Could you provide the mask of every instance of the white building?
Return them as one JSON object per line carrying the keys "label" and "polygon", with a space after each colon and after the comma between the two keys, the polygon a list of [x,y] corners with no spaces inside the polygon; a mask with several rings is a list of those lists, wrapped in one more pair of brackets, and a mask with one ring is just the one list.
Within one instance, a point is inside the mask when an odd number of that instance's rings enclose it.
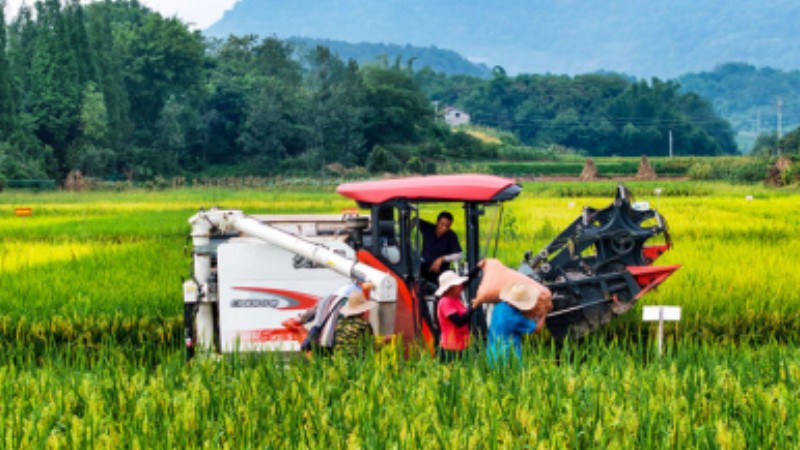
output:
{"label": "white building", "polygon": [[444,120],[449,126],[454,127],[461,125],[470,124],[470,115],[467,113],[452,107],[444,107],[443,116]]}

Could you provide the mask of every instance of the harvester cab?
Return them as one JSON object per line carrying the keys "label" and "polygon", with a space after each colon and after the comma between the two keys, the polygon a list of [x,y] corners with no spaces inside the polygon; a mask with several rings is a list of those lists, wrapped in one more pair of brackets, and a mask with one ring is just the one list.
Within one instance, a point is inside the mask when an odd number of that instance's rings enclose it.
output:
{"label": "harvester cab", "polygon": [[[521,186],[511,179],[485,175],[447,175],[352,183],[340,185],[337,192],[356,201],[360,208],[369,209],[372,227],[357,251],[359,261],[393,274],[399,286],[395,325],[397,333],[401,333],[405,339],[413,339],[420,336],[431,346],[435,345],[439,334],[432,293],[436,289],[421,274],[422,237],[418,227],[420,206],[424,204],[455,204],[463,210],[463,220],[465,251],[465,264],[461,266],[464,273],[475,267],[485,254],[480,247],[481,235],[480,224],[487,208],[499,206],[504,202],[514,199],[521,191]],[[473,318],[473,328],[485,330],[486,320],[481,309]],[[477,291],[477,279],[466,288],[470,299]],[[495,217],[498,223],[501,215],[496,213]],[[499,234],[499,224],[493,227]]]}
{"label": "harvester cab", "polygon": [[[431,349],[439,338],[431,286],[421,275],[422,238],[418,226],[422,210],[444,203],[455,215],[458,207],[464,212],[455,217],[465,255],[460,269],[463,274],[475,267],[500,240],[503,204],[517,197],[523,188],[512,179],[486,175],[442,175],[340,184],[336,192],[355,201],[368,215],[351,211],[339,216],[247,216],[236,210],[201,211],[191,219],[193,246],[193,276],[184,283],[185,325],[187,346],[191,355],[197,346],[222,352],[237,351],[297,351],[301,339],[280,325],[350,281],[369,282],[375,286],[371,295],[380,305],[369,315],[378,334],[400,334],[406,342],[422,338]],[[620,185],[615,201],[605,209],[585,208],[579,217],[538,253],[526,252],[519,271],[547,286],[553,294],[553,310],[546,323],[555,340],[583,336],[631,308],[637,299],[667,278],[679,266],[651,267],[652,262],[671,246],[665,220],[645,203],[636,203],[626,189]],[[472,319],[473,331],[483,331],[487,324],[482,308]],[[474,297],[479,283],[476,279],[467,288],[468,299]],[[660,235],[665,239],[658,245],[646,245],[647,240]]]}

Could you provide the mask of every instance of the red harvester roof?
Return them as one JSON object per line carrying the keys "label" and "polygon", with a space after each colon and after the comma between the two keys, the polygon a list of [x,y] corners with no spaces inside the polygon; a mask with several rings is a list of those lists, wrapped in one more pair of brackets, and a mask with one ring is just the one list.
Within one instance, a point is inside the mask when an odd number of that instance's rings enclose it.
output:
{"label": "red harvester roof", "polygon": [[342,184],[337,189],[338,193],[359,202],[371,204],[381,203],[394,199],[406,199],[420,201],[476,201],[509,200],[518,194],[521,188],[513,179],[488,175],[472,174],[463,174],[459,175],[449,175],[427,176],[349,183]]}

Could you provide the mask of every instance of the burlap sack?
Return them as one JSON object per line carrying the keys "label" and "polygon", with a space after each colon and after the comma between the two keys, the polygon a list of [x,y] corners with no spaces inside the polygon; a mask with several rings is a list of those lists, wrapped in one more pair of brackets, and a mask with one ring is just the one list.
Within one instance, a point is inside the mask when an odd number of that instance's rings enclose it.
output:
{"label": "burlap sack", "polygon": [[537,289],[538,293],[536,305],[533,309],[524,314],[530,318],[540,317],[552,311],[553,307],[551,299],[552,295],[549,289],[541,284],[515,270],[508,268],[499,261],[495,259],[486,259],[483,266],[482,275],[476,296],[476,301],[481,304],[488,303],[496,303],[500,301],[499,296],[502,289],[507,285],[514,283],[525,283],[533,286]]}

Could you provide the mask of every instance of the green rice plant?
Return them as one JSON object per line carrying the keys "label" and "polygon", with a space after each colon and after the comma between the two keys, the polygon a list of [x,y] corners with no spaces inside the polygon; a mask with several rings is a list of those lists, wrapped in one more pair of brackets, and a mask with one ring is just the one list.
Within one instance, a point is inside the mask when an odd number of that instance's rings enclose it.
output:
{"label": "green rice plant", "polygon": [[792,448],[800,436],[800,410],[794,400],[799,393],[798,349],[775,345],[754,347],[722,345],[684,339],[661,358],[654,358],[645,347],[591,341],[569,357],[540,342],[525,347],[522,363],[496,369],[484,364],[480,353],[446,366],[423,354],[398,365],[388,364],[376,354],[362,360],[322,359],[287,365],[272,355],[203,360],[185,366],[179,354],[162,353],[155,368],[118,355],[108,348],[105,356],[87,367],[74,360],[48,359],[35,368],[11,364],[0,365],[0,398],[0,440],[6,448],[63,447],[126,447],[239,448],[243,447],[316,448],[390,447],[395,448],[585,448],[589,447],[638,448],[712,447],[733,448]]}
{"label": "green rice plant", "polygon": [[[659,356],[653,343],[654,327],[641,323],[637,308],[581,342],[557,349],[544,333],[525,342],[522,363],[499,367],[489,365],[478,339],[463,361],[444,366],[424,351],[412,350],[408,359],[394,346],[361,359],[286,359],[276,354],[199,358],[187,365],[181,342],[182,313],[180,280],[188,274],[191,257],[186,251],[189,217],[202,206],[238,207],[249,213],[337,213],[354,205],[328,188],[293,188],[289,191],[208,189],[90,194],[48,193],[11,193],[0,202],[0,292],[0,448],[678,448],[796,448],[800,443],[800,352],[797,348],[800,298],[794,282],[800,265],[797,235],[800,223],[796,191],[739,185],[657,181],[628,183],[637,199],[648,201],[668,218],[674,245],[656,264],[683,264],[681,269],[641,302],[682,306],[683,321],[667,326],[665,353]],[[525,183],[523,195],[506,205],[498,255],[509,267],[518,264],[525,250],[538,250],[580,214],[581,206],[606,207],[615,193],[616,183],[533,183]],[[13,217],[14,206],[32,206],[33,217]],[[435,215],[441,205],[422,205],[423,218]],[[456,230],[462,234],[464,224],[456,221]]]}

